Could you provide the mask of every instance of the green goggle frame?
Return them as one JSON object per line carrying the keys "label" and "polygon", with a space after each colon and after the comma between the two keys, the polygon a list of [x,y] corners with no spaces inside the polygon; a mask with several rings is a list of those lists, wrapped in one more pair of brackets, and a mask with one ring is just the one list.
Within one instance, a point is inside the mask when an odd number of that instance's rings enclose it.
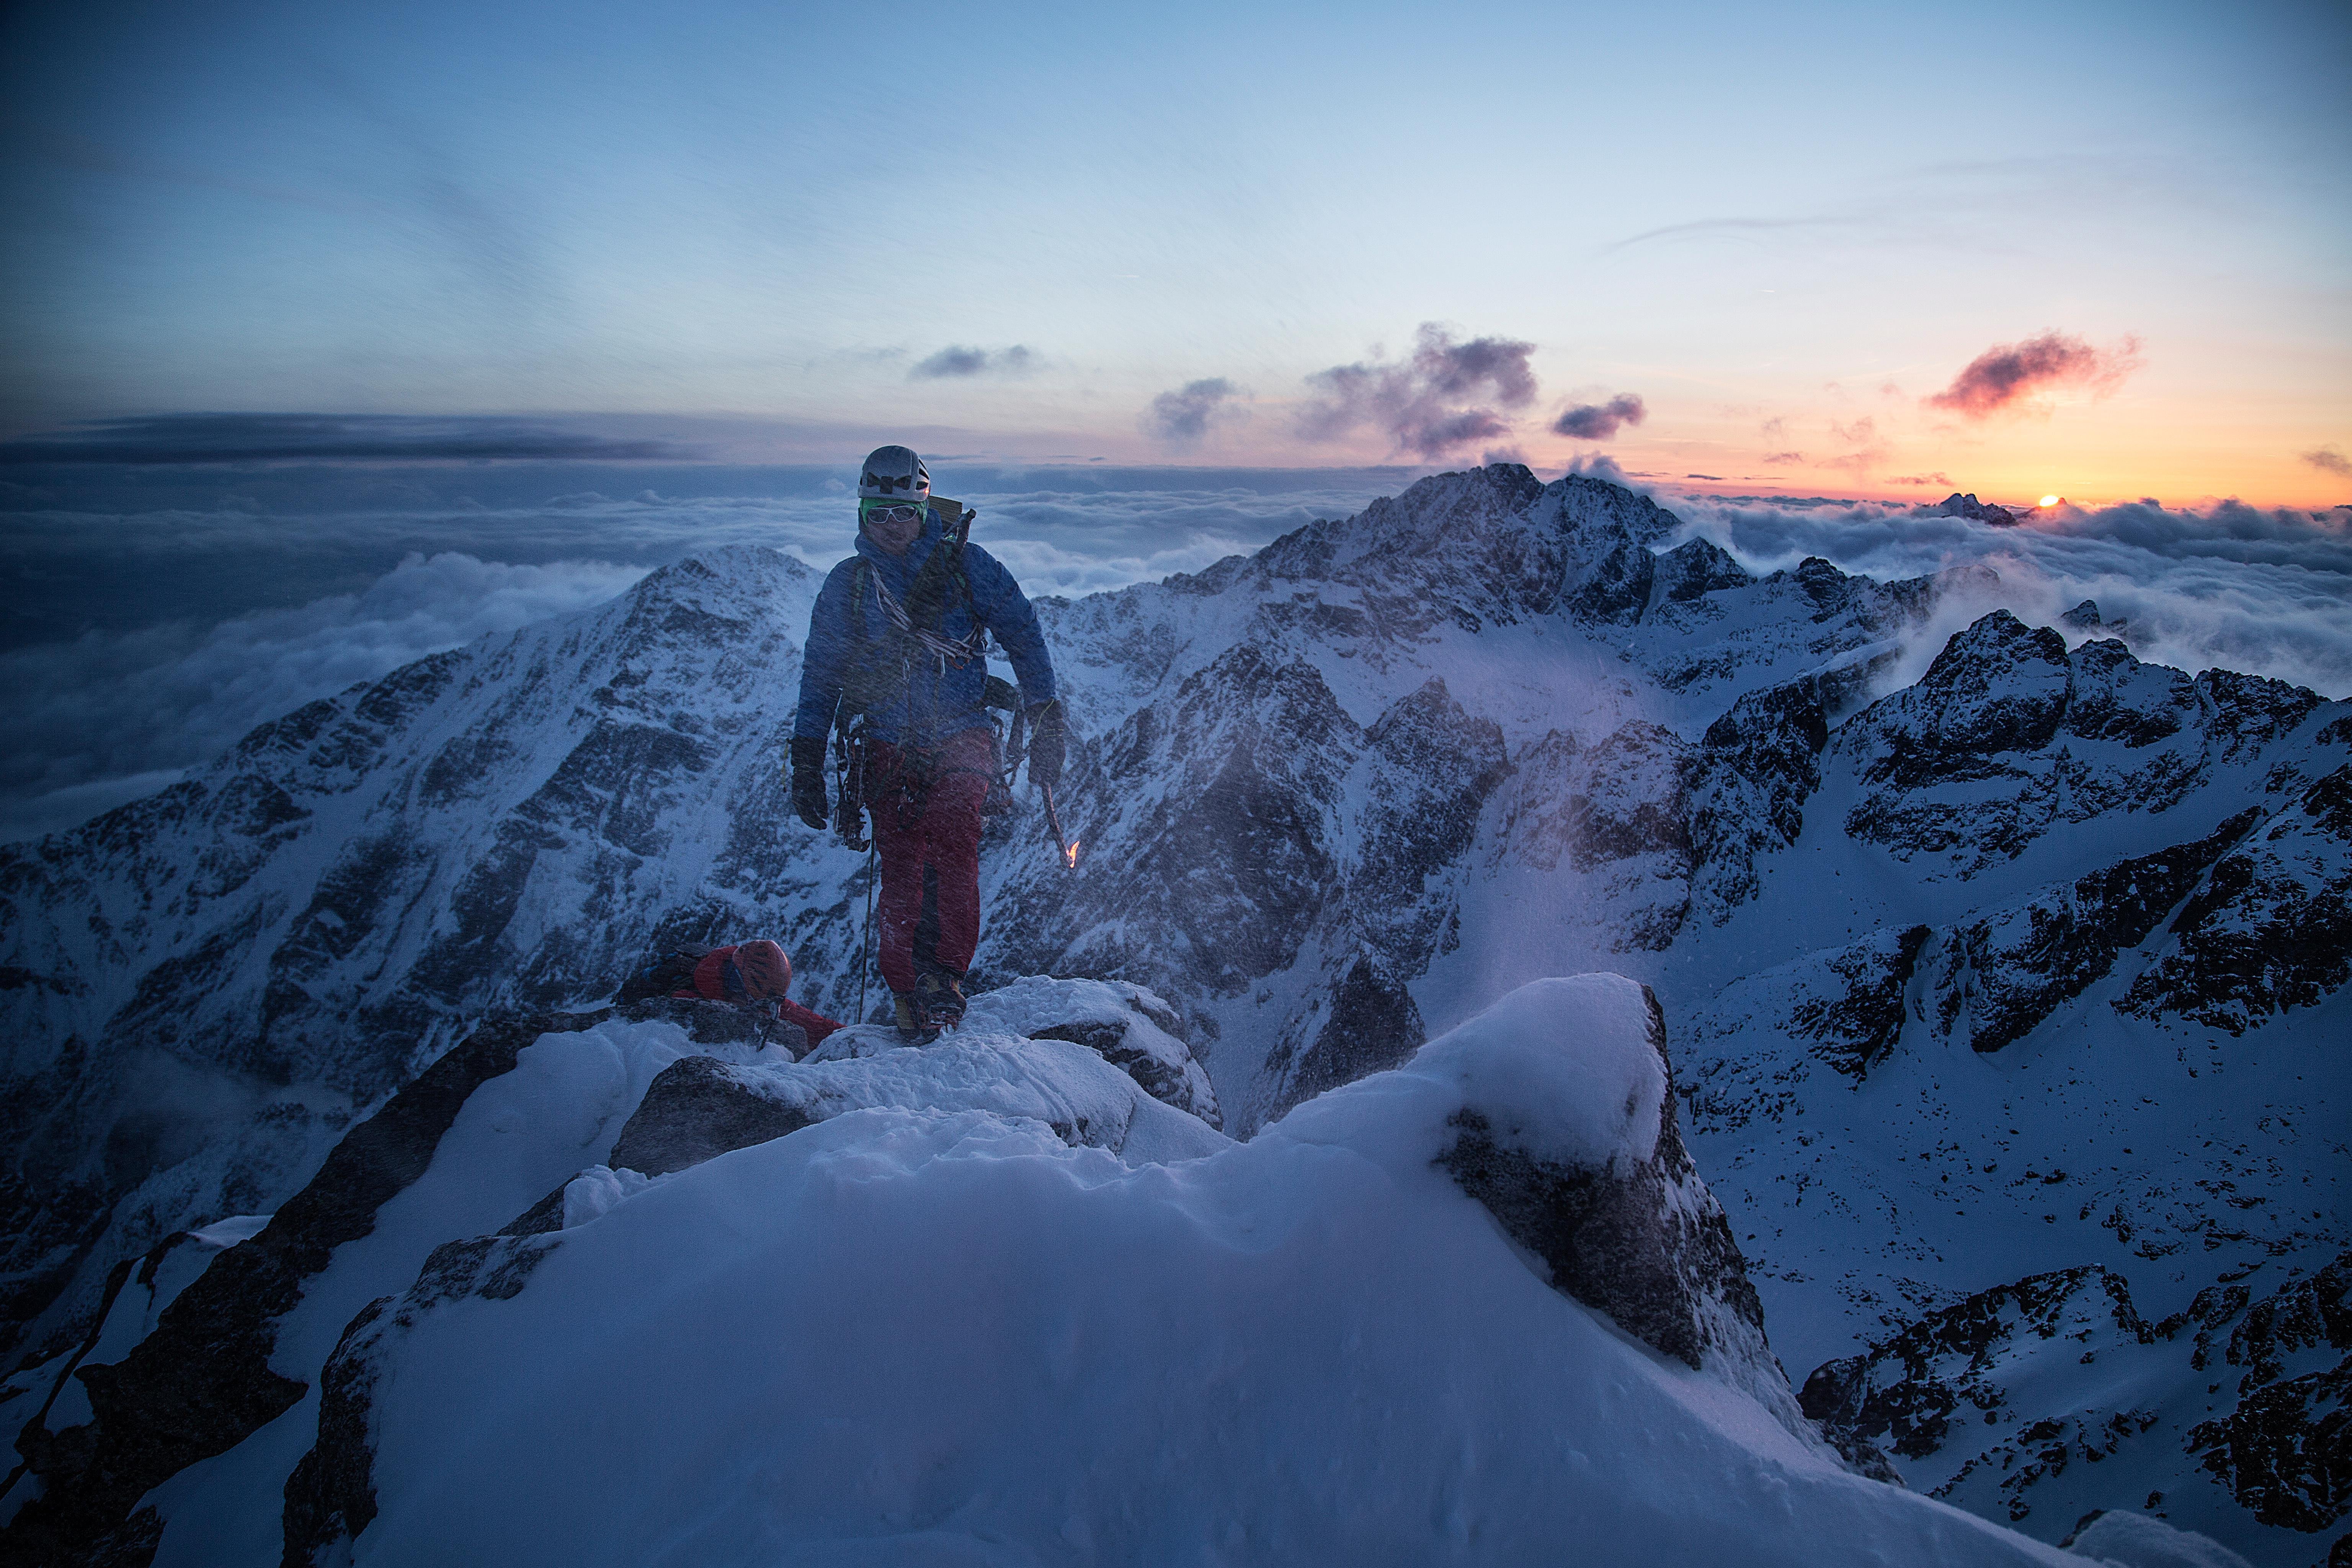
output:
{"label": "green goggle frame", "polygon": [[866,498],[859,500],[859,521],[861,525],[877,519],[891,521],[920,521],[928,506],[927,499],[902,500],[882,498]]}

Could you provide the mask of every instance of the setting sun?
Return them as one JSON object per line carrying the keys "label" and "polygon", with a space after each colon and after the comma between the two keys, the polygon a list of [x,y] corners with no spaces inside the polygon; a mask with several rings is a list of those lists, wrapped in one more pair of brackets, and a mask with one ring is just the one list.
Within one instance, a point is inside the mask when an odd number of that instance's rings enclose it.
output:
{"label": "setting sun", "polygon": [[2061,498],[2055,495],[2044,495],[2037,504],[2042,508],[2047,508],[2054,506],[2059,503]]}

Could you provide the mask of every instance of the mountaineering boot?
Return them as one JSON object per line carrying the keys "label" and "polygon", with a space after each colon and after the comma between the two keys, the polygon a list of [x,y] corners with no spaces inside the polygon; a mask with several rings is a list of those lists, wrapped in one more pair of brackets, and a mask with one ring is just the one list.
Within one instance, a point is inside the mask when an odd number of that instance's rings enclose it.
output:
{"label": "mountaineering boot", "polygon": [[941,1028],[951,1029],[959,1026],[965,1011],[965,1000],[961,986],[961,976],[950,971],[926,968],[919,973],[915,995],[919,1008],[935,1031]]}
{"label": "mountaineering boot", "polygon": [[925,1011],[912,993],[893,993],[894,1023],[901,1040],[913,1044],[928,1044],[938,1037],[940,1026],[929,1022]]}

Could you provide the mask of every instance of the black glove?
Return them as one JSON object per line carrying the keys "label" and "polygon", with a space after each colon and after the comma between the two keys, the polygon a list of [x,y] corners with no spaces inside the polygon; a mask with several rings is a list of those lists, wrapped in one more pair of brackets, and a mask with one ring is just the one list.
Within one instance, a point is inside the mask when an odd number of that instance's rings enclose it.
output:
{"label": "black glove", "polygon": [[1032,783],[1049,788],[1059,782],[1066,759],[1066,733],[1062,707],[1056,699],[1030,707],[1027,716],[1031,730],[1028,750],[1028,774]]}
{"label": "black glove", "polygon": [[795,738],[790,742],[791,785],[794,811],[808,826],[822,831],[830,825],[824,773],[826,742],[823,738]]}

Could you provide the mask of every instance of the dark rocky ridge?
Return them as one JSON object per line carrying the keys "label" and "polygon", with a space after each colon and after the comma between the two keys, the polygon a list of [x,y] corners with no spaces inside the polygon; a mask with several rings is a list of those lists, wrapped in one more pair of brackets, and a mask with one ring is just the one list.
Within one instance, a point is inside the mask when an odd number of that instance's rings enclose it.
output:
{"label": "dark rocky ridge", "polygon": [[2168,1441],[2184,1445],[2262,1522],[2308,1532],[2323,1531],[2352,1511],[2352,1418],[2345,1406],[2352,1360],[2336,1358],[2302,1375],[2285,1375],[2295,1352],[2352,1351],[2352,1252],[2257,1300],[2244,1285],[2209,1288],[2184,1310],[2153,1324],[2138,1314],[2124,1277],[2095,1265],[2036,1276],[1985,1290],[1916,1322],[1859,1354],[1824,1363],[1807,1379],[1799,1397],[1803,1409],[1843,1450],[1855,1455],[1880,1442],[1907,1458],[1932,1457],[1963,1427],[2007,1418],[2037,1346],[2060,1340],[2084,1346],[2083,1358],[2140,1346],[2158,1355],[2179,1354],[2196,1373],[2213,1367],[2217,1331],[2230,1326],[2224,1358],[2242,1372],[2229,1413],[2170,1433],[2153,1409],[2098,1407],[2023,1424],[2005,1443],[1961,1468],[1936,1495],[1949,1496],[1990,1475],[2013,1521],[2031,1513],[2030,1489],[2076,1462],[2096,1464],[2134,1441]]}
{"label": "dark rocky ridge", "polygon": [[226,1253],[167,1308],[157,1329],[120,1364],[79,1368],[95,1415],[91,1425],[62,1434],[29,1433],[34,1446],[24,1457],[45,1488],[0,1534],[0,1546],[29,1562],[94,1562],[145,1492],[194,1462],[226,1451],[296,1404],[307,1389],[269,1367],[278,1319],[298,1303],[304,1281],[326,1267],[336,1247],[371,1232],[377,1209],[420,1176],[465,1101],[483,1081],[512,1069],[518,1051],[544,1034],[593,1027],[606,1014],[530,1016],[485,1025],[404,1088],[374,1116],[352,1129],[310,1185],[288,1203],[259,1235]]}
{"label": "dark rocky ridge", "polygon": [[335,1247],[371,1233],[377,1211],[421,1175],[464,1103],[481,1084],[513,1068],[517,1052],[542,1036],[590,1029],[612,1017],[674,1019],[706,1043],[743,1042],[786,1027],[718,1004],[658,1000],[585,1014],[529,1016],[487,1023],[394,1095],[378,1113],[352,1128],[316,1176],[258,1235],[224,1253],[165,1310],[157,1328],[123,1362],[73,1370],[88,1389],[94,1420],[59,1434],[47,1431],[37,1415],[16,1439],[26,1467],[46,1488],[0,1535],[0,1544],[47,1561],[104,1561],[139,1496],[193,1462],[226,1451],[299,1402],[306,1388],[270,1368],[278,1319],[298,1302],[306,1281],[327,1267]]}

